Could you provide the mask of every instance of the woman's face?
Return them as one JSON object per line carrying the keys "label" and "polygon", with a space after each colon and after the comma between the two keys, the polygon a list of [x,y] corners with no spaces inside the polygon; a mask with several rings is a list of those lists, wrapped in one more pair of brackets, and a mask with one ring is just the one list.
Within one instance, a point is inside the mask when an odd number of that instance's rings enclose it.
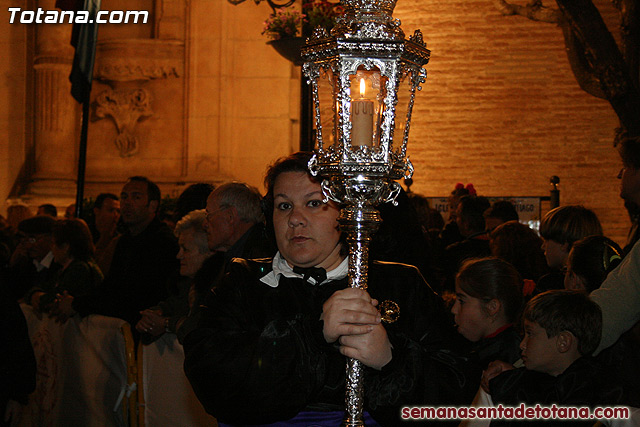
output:
{"label": "woman's face", "polygon": [[334,202],[323,203],[324,197],[319,183],[313,182],[306,172],[284,172],[277,177],[274,184],[274,205],[273,218],[276,240],[280,253],[291,266],[308,267],[321,267],[329,271],[337,267],[344,258],[340,253],[341,246],[337,220],[340,211]]}
{"label": "woman's face", "polygon": [[477,342],[494,331],[494,324],[491,318],[484,309],[485,302],[477,298],[470,296],[462,290],[456,282],[456,300],[451,310],[455,317],[456,326],[459,333],[472,342]]}
{"label": "woman's face", "polygon": [[193,278],[204,262],[211,254],[208,250],[202,253],[198,245],[196,237],[196,232],[192,229],[186,229],[180,233],[178,241],[180,249],[176,257],[180,260],[180,274],[183,276]]}

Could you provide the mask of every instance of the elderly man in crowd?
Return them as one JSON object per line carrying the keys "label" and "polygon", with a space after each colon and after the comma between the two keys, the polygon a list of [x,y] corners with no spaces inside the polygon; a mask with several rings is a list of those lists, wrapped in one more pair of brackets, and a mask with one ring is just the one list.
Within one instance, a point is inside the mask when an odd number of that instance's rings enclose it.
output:
{"label": "elderly man in crowd", "polygon": [[209,248],[215,251],[224,252],[226,262],[235,257],[250,258],[258,258],[271,255],[275,252],[265,232],[264,217],[261,206],[261,196],[257,189],[246,184],[238,182],[229,182],[218,187],[208,196],[206,209],[207,214],[204,226],[207,233]]}
{"label": "elderly man in crowd", "polygon": [[218,252],[204,262],[201,273],[194,279],[194,302],[188,317],[184,320],[177,332],[179,340],[183,342],[185,336],[196,327],[202,316],[201,306],[210,289],[214,287],[221,279],[230,261],[236,257],[249,259],[273,256],[275,249],[271,239],[266,233],[261,203],[263,199],[257,189],[244,183],[236,182],[231,182],[220,185],[207,198],[206,217],[203,227],[206,232],[209,249]]}

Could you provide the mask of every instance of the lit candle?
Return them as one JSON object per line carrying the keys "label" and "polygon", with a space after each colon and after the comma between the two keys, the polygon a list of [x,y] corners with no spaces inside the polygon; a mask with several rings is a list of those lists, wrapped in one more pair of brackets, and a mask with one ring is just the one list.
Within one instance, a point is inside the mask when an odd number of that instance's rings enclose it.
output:
{"label": "lit candle", "polygon": [[351,136],[352,146],[372,146],[373,132],[373,122],[374,108],[373,101],[365,98],[365,83],[364,79],[361,79],[360,84],[360,99],[352,100],[351,103],[351,115],[352,125]]}

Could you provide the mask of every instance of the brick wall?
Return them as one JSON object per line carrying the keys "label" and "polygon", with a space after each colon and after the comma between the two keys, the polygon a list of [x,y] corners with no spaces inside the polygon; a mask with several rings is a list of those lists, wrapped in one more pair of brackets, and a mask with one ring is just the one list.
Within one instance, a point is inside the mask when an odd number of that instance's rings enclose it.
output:
{"label": "brick wall", "polygon": [[433,55],[427,67],[428,79],[416,100],[408,152],[416,170],[412,190],[430,196],[448,195],[456,182],[472,182],[481,194],[489,196],[548,196],[550,175],[560,176],[561,204],[583,204],[597,212],[607,235],[622,244],[625,239],[629,221],[618,194],[619,186],[616,176],[621,165],[611,140],[618,120],[608,103],[590,96],[578,87],[567,61],[561,30],[554,25],[529,21],[525,18],[501,16],[491,0],[400,0],[393,15],[402,20],[402,27],[407,35],[420,28]]}

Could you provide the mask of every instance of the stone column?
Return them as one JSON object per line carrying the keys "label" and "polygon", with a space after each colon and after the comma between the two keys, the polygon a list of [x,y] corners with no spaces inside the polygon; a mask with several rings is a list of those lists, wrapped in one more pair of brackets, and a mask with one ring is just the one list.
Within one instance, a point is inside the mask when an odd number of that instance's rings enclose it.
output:
{"label": "stone column", "polygon": [[[75,180],[77,149],[77,133],[79,118],[77,104],[70,94],[69,76],[73,55],[73,49],[70,44],[71,24],[43,24],[34,24],[35,30],[34,81],[35,112],[34,123],[35,127],[34,138],[34,180]],[[46,10],[54,10],[56,0],[39,0],[36,5]]]}

